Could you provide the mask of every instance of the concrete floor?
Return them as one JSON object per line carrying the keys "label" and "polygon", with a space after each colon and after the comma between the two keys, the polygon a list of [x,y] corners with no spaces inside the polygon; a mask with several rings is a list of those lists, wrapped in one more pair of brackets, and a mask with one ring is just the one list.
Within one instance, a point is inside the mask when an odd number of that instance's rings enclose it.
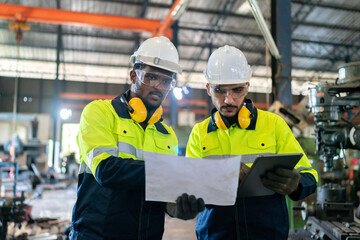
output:
{"label": "concrete floor", "polygon": [[[66,189],[56,190],[47,190],[42,193],[42,198],[30,200],[29,199],[28,204],[32,205],[32,218],[41,218],[45,217],[54,218],[59,218],[59,220],[71,220],[72,210],[74,204],[76,199],[76,187],[70,187]],[[195,220],[191,220],[185,221],[170,217],[166,215],[165,224],[165,231],[163,236],[163,240],[196,240],[195,229]]]}

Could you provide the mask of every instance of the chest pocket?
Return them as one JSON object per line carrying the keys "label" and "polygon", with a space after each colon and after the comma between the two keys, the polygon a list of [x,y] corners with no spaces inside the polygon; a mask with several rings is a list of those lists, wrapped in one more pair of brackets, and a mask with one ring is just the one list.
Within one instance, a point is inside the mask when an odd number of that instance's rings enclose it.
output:
{"label": "chest pocket", "polygon": [[162,137],[157,136],[154,140],[156,149],[155,150],[156,152],[161,153],[168,154],[177,155],[178,151],[176,143],[170,134],[169,137],[165,137],[161,136]]}
{"label": "chest pocket", "polygon": [[249,137],[247,142],[248,146],[249,149],[254,151],[254,153],[276,153],[276,143],[275,138],[270,135],[262,135],[255,138],[256,137]]}
{"label": "chest pocket", "polygon": [[205,137],[201,142],[201,146],[202,156],[204,158],[220,158],[222,154],[218,139],[216,138]]}
{"label": "chest pocket", "polygon": [[126,142],[131,143],[135,137],[135,133],[134,132],[130,130],[130,126],[127,124],[120,124],[122,125],[118,125],[115,127],[113,132],[117,135],[117,137],[116,141],[119,142]]}
{"label": "chest pocket", "polygon": [[138,144],[137,145],[138,141],[136,137],[136,133],[135,132],[130,130],[131,126],[128,124],[119,124],[115,127],[113,131],[118,150],[118,155],[119,157],[130,158],[142,159],[142,150],[136,148]]}

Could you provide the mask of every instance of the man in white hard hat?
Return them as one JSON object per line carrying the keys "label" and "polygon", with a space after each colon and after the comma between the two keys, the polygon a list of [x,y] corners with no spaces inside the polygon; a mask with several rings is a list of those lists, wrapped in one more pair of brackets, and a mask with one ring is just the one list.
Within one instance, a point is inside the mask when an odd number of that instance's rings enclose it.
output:
{"label": "man in white hard hat", "polygon": [[[195,125],[190,135],[186,152],[186,157],[207,158],[215,158],[249,154],[270,153],[278,154],[285,153],[303,153],[302,149],[284,120],[275,114],[257,109],[247,96],[252,72],[243,53],[238,49],[227,45],[216,50],[211,54],[204,72],[208,82],[206,86],[208,94],[212,98],[212,102],[215,107],[212,112],[211,116],[204,121]],[[288,216],[285,196],[287,195],[294,200],[302,199],[315,191],[318,177],[304,153],[294,170],[288,170],[279,168],[269,173],[262,179],[264,186],[274,191],[274,195],[259,197],[237,198],[234,206],[221,206],[207,205],[204,211],[199,214],[196,226],[196,232],[198,239],[205,240],[209,239],[213,240],[222,239],[230,240],[261,239],[287,239],[289,227]],[[241,165],[239,180],[243,179],[252,164],[251,159]]]}
{"label": "man in white hard hat", "polygon": [[[166,210],[166,203],[145,201],[145,176],[143,156],[144,151],[175,155],[177,154],[178,142],[173,130],[162,122],[162,111],[161,104],[176,82],[175,75],[181,72],[177,50],[167,37],[155,37],[144,41],[136,52],[131,56],[130,61],[134,66],[130,74],[131,88],[112,100],[100,100],[94,101],[87,105],[82,113],[77,141],[80,151],[80,164],[77,198],[73,211],[73,220],[70,240],[104,240],[161,239],[164,231],[164,214]],[[194,218],[198,212],[204,209],[204,200],[184,194],[176,200],[176,204],[169,204],[168,212],[173,216],[183,219]]]}

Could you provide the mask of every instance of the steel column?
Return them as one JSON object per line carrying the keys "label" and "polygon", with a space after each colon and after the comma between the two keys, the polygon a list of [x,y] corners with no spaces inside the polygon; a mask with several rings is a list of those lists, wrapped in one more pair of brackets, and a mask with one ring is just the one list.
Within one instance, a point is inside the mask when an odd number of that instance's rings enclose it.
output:
{"label": "steel column", "polygon": [[[208,110],[208,116],[211,116],[212,108],[212,100],[211,95],[210,97],[207,93]],[[213,46],[211,42],[209,45],[209,50],[208,59],[209,59],[213,51]]]}
{"label": "steel column", "polygon": [[[58,26],[57,41],[56,62],[56,76],[54,82],[54,86],[53,107],[53,134],[52,138],[53,142],[52,161],[52,167],[56,169],[54,163],[55,165],[55,154],[57,134],[57,127],[59,111],[58,85],[59,79],[59,72],[60,58],[60,54],[62,46],[62,26],[60,25]],[[59,7],[60,9],[60,4],[59,0],[57,0],[58,9]]]}
{"label": "steel column", "polygon": [[272,80],[275,97],[278,100],[291,108],[293,104],[292,104],[291,79],[283,76],[291,76],[291,70],[292,68],[291,59],[291,2],[292,1],[288,0],[279,1],[281,0],[272,0],[271,5],[271,28],[272,34],[280,52],[281,58],[279,62],[272,56]]}
{"label": "steel column", "polygon": [[[171,91],[170,96],[170,122],[171,126],[177,126],[178,124],[178,101],[175,97],[173,93],[173,91]],[[178,23],[177,21],[172,25],[173,33],[173,43],[176,48],[178,48]]]}

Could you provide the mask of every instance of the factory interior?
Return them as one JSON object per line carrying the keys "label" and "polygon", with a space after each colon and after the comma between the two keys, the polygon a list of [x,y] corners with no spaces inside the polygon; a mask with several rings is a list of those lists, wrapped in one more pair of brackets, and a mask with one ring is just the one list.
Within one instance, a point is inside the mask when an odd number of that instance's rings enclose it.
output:
{"label": "factory interior", "polygon": [[[62,0],[0,0],[0,240],[13,239],[36,240],[69,239],[74,204],[77,197],[78,175],[80,163],[80,152],[76,141],[81,114],[86,105],[97,99],[114,99],[131,86],[129,74],[132,69],[129,58],[146,39],[157,36],[167,36],[178,50],[179,64],[183,70],[178,76],[176,85],[162,102],[164,123],[172,127],[178,139],[178,155],[185,156],[186,148],[192,128],[209,117],[214,106],[206,90],[204,71],[211,53],[225,45],[234,46],[243,52],[252,70],[248,98],[253,100],[255,108],[276,113],[286,122],[319,176],[316,192],[299,201],[294,201],[286,197],[289,219],[289,239],[320,239],[343,240],[360,239],[360,126],[360,1],[355,0]],[[195,227],[196,219],[184,221],[166,215],[163,240],[196,240]]]}

